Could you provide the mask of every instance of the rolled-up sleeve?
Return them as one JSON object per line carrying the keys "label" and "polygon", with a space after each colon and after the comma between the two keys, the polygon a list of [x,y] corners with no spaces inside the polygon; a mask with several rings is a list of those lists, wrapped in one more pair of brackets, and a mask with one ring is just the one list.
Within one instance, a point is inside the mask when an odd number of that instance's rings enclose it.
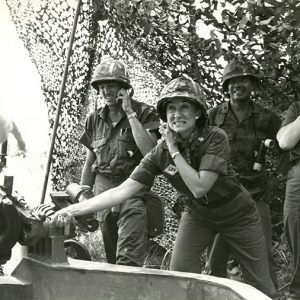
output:
{"label": "rolled-up sleeve", "polygon": [[90,115],[86,118],[84,131],[81,135],[78,140],[82,144],[90,150],[93,151],[92,142],[92,115]]}
{"label": "rolled-up sleeve", "polygon": [[140,164],[136,167],[132,173],[131,172],[130,178],[148,186],[151,187],[155,178],[155,176],[161,173],[159,166],[157,164],[157,146],[151,151],[141,160]]}
{"label": "rolled-up sleeve", "polygon": [[144,128],[145,129],[150,133],[154,135],[158,140],[160,137],[159,129],[160,125],[160,120],[158,116],[154,107],[147,104],[143,103],[141,109],[141,113],[142,114],[138,115],[139,120]]}
{"label": "rolled-up sleeve", "polygon": [[154,120],[155,121],[150,121],[144,124],[143,125],[143,126],[146,130],[151,131],[158,130],[160,126],[160,121]]}
{"label": "rolled-up sleeve", "polygon": [[146,169],[145,169],[143,165],[140,164],[140,165],[136,167],[132,173],[131,172],[130,178],[141,183],[150,187],[152,186],[154,179],[155,176]]}
{"label": "rolled-up sleeve", "polygon": [[298,107],[300,106],[300,102],[295,103],[291,104],[287,111],[285,113],[284,119],[281,125],[281,127],[283,127],[293,122],[299,115],[297,108]]}
{"label": "rolled-up sleeve", "polygon": [[219,129],[214,133],[210,139],[206,141],[208,144],[207,148],[201,159],[201,164],[200,162],[199,170],[207,170],[216,172],[223,175],[227,175],[227,162],[229,158],[230,154],[230,149],[229,142],[228,138],[226,134],[223,130]]}

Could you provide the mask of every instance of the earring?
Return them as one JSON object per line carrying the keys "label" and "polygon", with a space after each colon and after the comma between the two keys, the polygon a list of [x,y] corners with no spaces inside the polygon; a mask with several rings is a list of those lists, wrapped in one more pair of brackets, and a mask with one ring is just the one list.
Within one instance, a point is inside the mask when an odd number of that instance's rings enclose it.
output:
{"label": "earring", "polygon": [[199,119],[199,116],[196,116],[195,120],[196,118],[196,120]]}

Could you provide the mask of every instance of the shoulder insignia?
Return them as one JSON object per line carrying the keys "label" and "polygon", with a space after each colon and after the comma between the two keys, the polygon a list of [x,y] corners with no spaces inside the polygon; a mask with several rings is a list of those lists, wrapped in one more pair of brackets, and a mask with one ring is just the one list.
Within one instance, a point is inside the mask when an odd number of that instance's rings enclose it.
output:
{"label": "shoulder insignia", "polygon": [[178,172],[177,168],[173,165],[169,165],[164,171],[165,172],[172,176],[173,176]]}

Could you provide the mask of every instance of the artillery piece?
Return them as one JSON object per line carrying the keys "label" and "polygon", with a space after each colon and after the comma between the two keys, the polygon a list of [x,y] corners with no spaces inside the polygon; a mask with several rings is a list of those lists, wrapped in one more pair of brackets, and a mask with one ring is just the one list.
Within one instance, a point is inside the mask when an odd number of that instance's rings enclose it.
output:
{"label": "artillery piece", "polygon": [[[69,225],[63,228],[50,226],[49,219],[49,208],[43,204],[31,210],[22,197],[12,192],[13,177],[6,176],[4,180],[4,185],[0,186],[0,205],[3,201],[15,210],[15,220],[9,220],[15,224],[21,223],[22,231],[17,240],[23,245],[28,246],[28,253],[14,270],[10,276],[0,276],[0,299],[11,300],[39,300],[44,299],[55,300],[76,299],[131,300],[135,299],[164,300],[172,299],[176,300],[219,299],[248,299],[265,300],[269,298],[251,286],[232,280],[197,274],[114,265],[105,263],[92,262],[88,250],[80,243],[74,239],[75,231],[74,225]],[[93,196],[91,189],[87,186],[71,183],[65,191],[51,193],[53,212],[73,203],[86,200]],[[77,223],[89,231],[97,229],[98,223],[94,218],[94,214],[77,218]],[[72,247],[77,259],[66,256],[67,247]],[[0,229],[0,242],[2,233]]]}
{"label": "artillery piece", "polygon": [[[50,216],[60,209],[77,202],[86,200],[94,196],[89,186],[81,186],[75,183],[70,184],[65,191],[52,193],[51,197],[53,201],[51,205],[43,204],[32,209],[28,206],[23,197],[18,194],[12,192],[13,176],[4,176],[4,185],[0,185],[0,201],[4,207],[4,215],[5,213],[5,207],[10,206],[10,209],[16,210],[13,214],[13,219],[3,221],[6,223],[10,222],[13,224],[21,224],[21,232],[12,244],[13,246],[17,241],[22,245],[28,247],[28,253],[34,255],[49,259],[54,262],[60,262],[67,261],[66,252],[72,253],[73,257],[85,260],[91,260],[91,257],[86,247],[74,238],[76,234],[74,224],[70,224],[63,229],[56,227],[51,227],[49,223]],[[94,218],[94,214],[76,218],[79,225],[87,231],[95,231],[98,227],[98,221]],[[4,224],[4,228],[8,228],[8,230],[4,229],[0,230],[0,236],[3,239],[14,239],[14,237],[5,237],[11,233],[9,224]]]}
{"label": "artillery piece", "polygon": [[[27,229],[23,231],[22,243],[28,246],[28,253],[10,275],[0,277],[0,299],[11,300],[41,300],[45,299],[54,300],[78,299],[93,300],[97,299],[108,300],[133,300],[137,299],[160,300],[186,300],[209,299],[219,300],[228,299],[236,300],[245,299],[265,300],[270,299],[262,293],[249,285],[227,279],[213,277],[208,275],[197,274],[115,265],[71,258],[66,255],[65,248],[70,244],[79,245],[74,238],[74,229],[71,225],[64,228],[50,227],[47,217],[41,217],[22,204],[21,199],[11,194],[12,178],[7,178],[6,183],[2,188],[3,198],[7,198],[12,204],[17,213],[19,220]],[[67,78],[69,63],[81,4],[79,0],[77,4],[64,71],[57,107],[57,112],[53,128],[52,137],[43,189],[42,204],[44,200],[55,140],[56,132],[58,127],[61,106],[65,95],[64,90]],[[86,187],[73,186],[62,192],[57,192],[51,195],[54,206],[58,209],[71,202],[83,200],[91,194]],[[83,225],[87,230],[93,230],[97,225],[90,215],[82,219],[78,219],[79,224]]]}
{"label": "artillery piece", "polygon": [[[227,279],[213,277],[208,275],[185,273],[115,265],[89,261],[91,258],[86,247],[74,239],[75,229],[73,225],[69,225],[63,228],[50,226],[48,212],[44,204],[31,210],[23,198],[12,192],[13,177],[5,177],[4,185],[0,186],[0,205],[3,201],[16,211],[15,220],[10,220],[16,224],[21,222],[22,232],[18,239],[21,244],[28,246],[28,253],[19,263],[10,276],[0,276],[0,299],[11,300],[35,300],[48,299],[52,300],[81,299],[91,300],[98,299],[108,300],[113,299],[119,300],[146,299],[152,300],[156,299],[161,300],[176,299],[185,300],[208,299],[231,299],[235,300],[248,299],[265,300],[269,298],[251,286]],[[93,194],[88,186],[81,186],[72,182],[65,191],[57,192],[51,194],[53,205],[53,212],[73,203],[89,199]],[[77,219],[77,223],[89,231],[97,229],[98,223],[92,214]],[[77,259],[66,256],[67,247],[72,247]]]}

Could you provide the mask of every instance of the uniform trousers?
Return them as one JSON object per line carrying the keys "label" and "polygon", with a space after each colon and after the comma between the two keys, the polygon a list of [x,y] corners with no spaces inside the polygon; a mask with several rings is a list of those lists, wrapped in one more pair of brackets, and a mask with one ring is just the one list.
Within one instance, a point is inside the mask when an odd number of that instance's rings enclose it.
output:
{"label": "uniform trousers", "polygon": [[[117,207],[112,208],[112,209],[99,212],[100,224],[107,261],[108,263],[131,266],[143,266],[147,249],[148,233],[148,225],[147,212],[144,200],[144,191],[141,191],[128,199]],[[97,195],[120,184],[112,182],[99,174],[97,174],[95,182],[95,194]]]}
{"label": "uniform trousers", "polygon": [[[232,250],[230,246],[222,236],[218,234],[215,239],[212,246],[209,247],[208,254],[209,252],[208,259],[206,265],[206,273],[216,276],[227,278],[227,264],[230,257],[232,253]],[[263,229],[268,257],[269,265],[269,269],[270,275],[274,284],[276,288],[278,287],[277,274],[277,268],[276,263],[274,259],[272,245],[272,229],[270,207],[268,203],[262,200],[259,200],[255,202],[256,204],[257,210],[259,214]]]}
{"label": "uniform trousers", "polygon": [[285,233],[287,240],[292,252],[293,264],[293,271],[292,278],[290,286],[290,294],[293,295],[293,299],[300,299],[300,165],[295,165],[290,171],[287,178],[286,193],[285,201],[284,206],[284,225]]}
{"label": "uniform trousers", "polygon": [[199,272],[199,261],[202,253],[213,240],[217,232],[221,233],[224,238],[230,245],[241,264],[245,277],[245,281],[269,296],[273,297],[277,294],[269,273],[269,268],[265,244],[265,240],[262,227],[255,203],[250,197],[249,193],[245,192],[241,193],[228,203],[218,208],[214,208],[204,207],[198,210],[187,208],[184,212],[181,219],[171,259],[171,270],[187,272]]}

